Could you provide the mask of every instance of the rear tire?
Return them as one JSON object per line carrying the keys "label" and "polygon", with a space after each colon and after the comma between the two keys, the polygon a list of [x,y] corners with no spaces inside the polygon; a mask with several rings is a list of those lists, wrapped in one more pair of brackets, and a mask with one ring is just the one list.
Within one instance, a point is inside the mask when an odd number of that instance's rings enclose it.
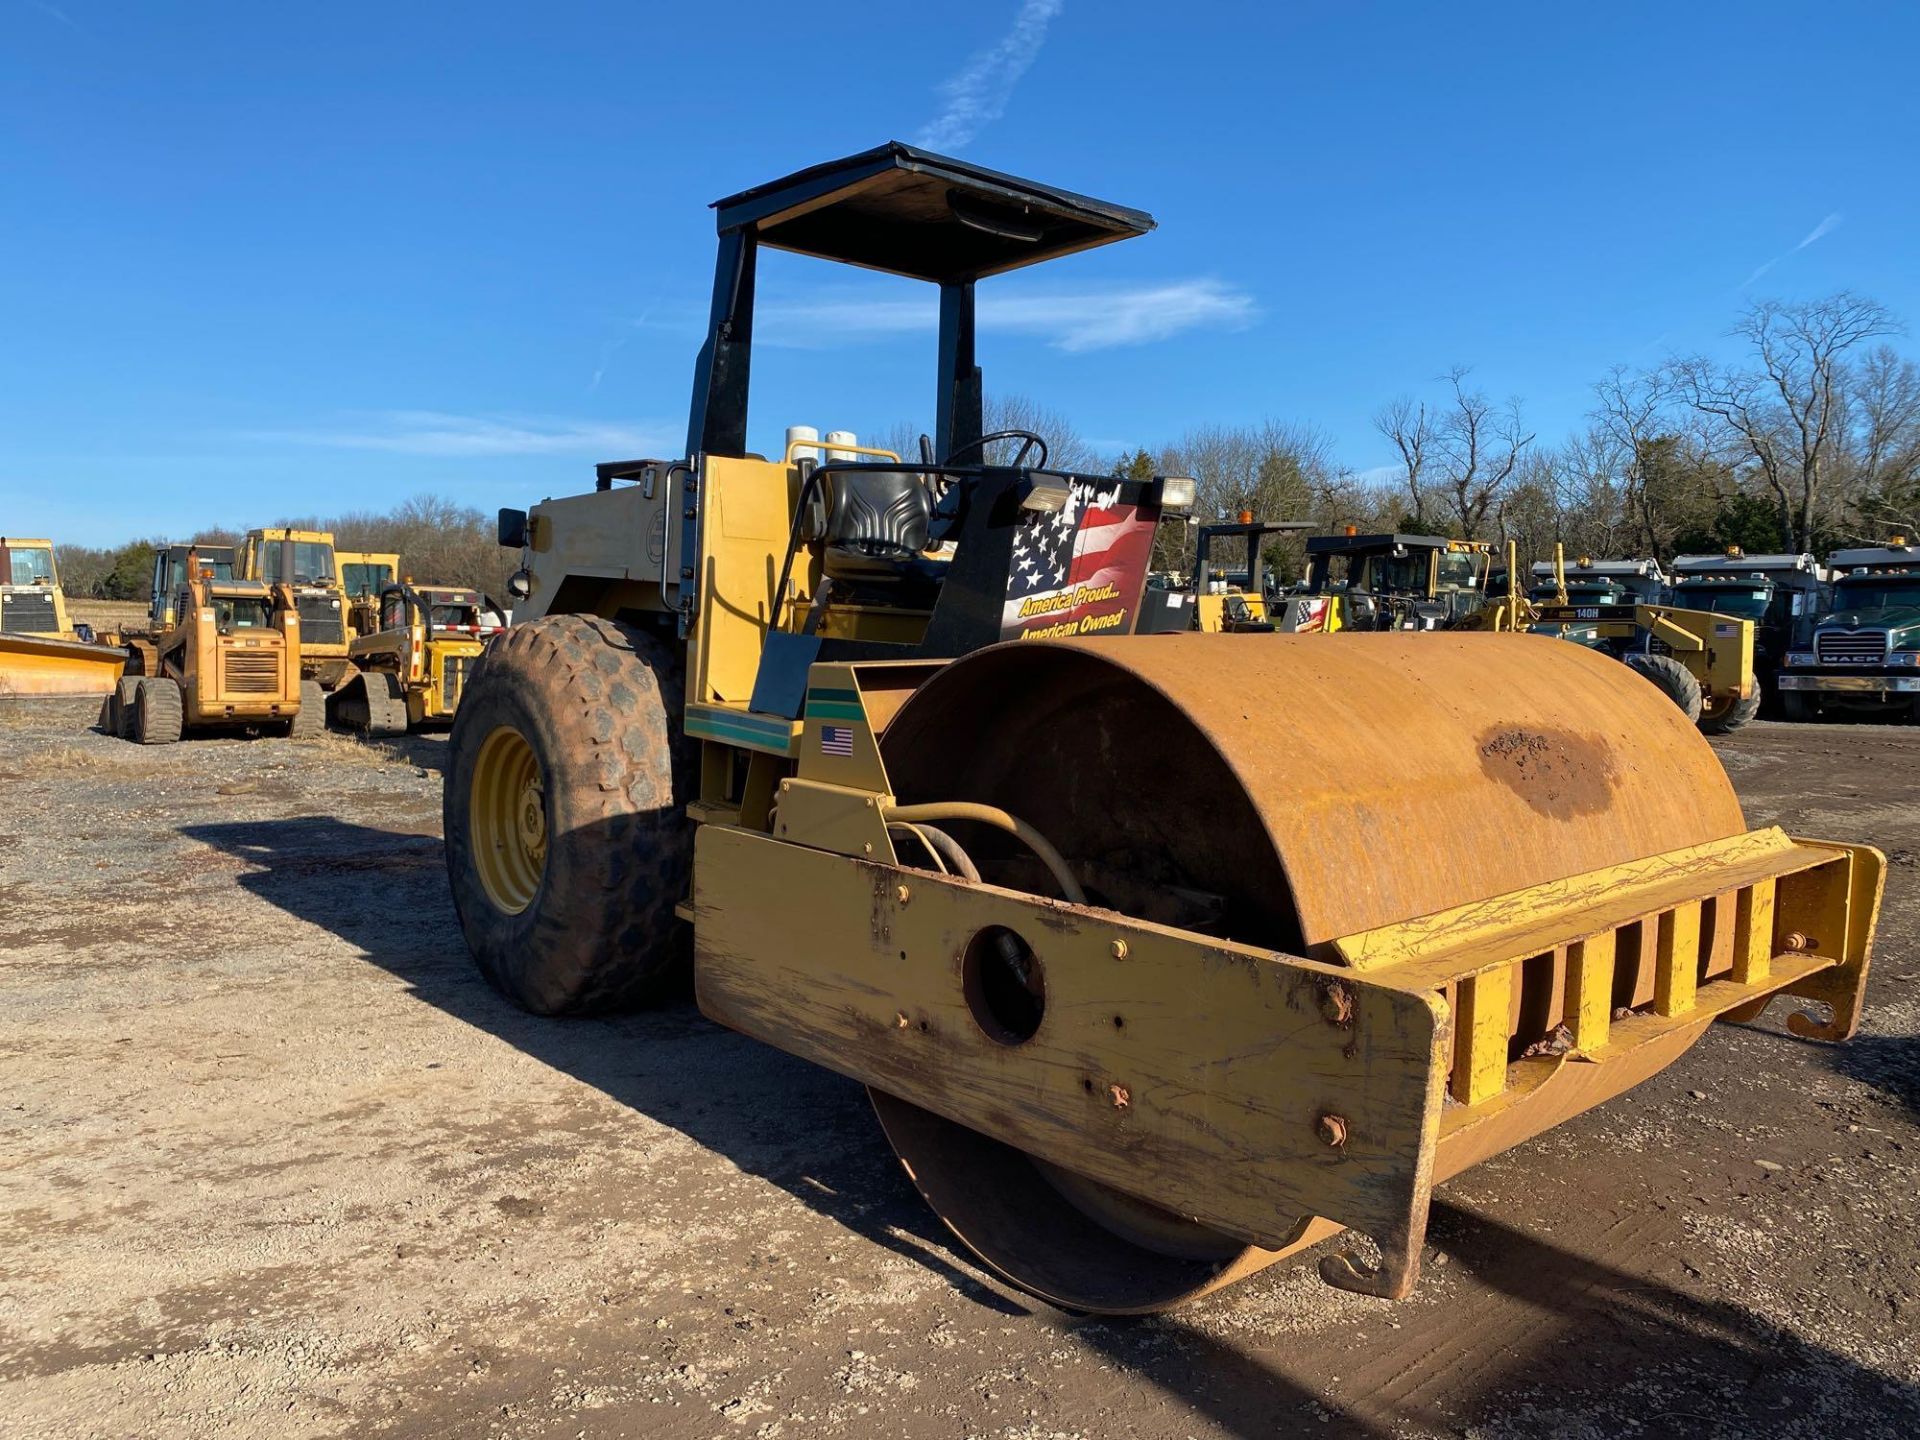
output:
{"label": "rear tire", "polygon": [[288,737],[294,739],[312,739],[325,733],[325,694],[317,680],[302,680],[299,689],[299,709],[287,728]]}
{"label": "rear tire", "polygon": [[1678,706],[1691,722],[1700,723],[1703,698],[1699,683],[1681,662],[1671,656],[1635,651],[1625,657],[1625,664],[1656,687]]}
{"label": "rear tire", "polygon": [[114,692],[107,697],[102,720],[102,729],[106,734],[125,740],[134,739],[133,729],[137,689],[140,682],[140,676],[125,677],[118,681]]}
{"label": "rear tire", "polygon": [[1710,734],[1728,733],[1737,730],[1753,720],[1760,711],[1763,697],[1760,682],[1755,679],[1753,695],[1745,699],[1732,701],[1724,708],[1711,713],[1703,712],[1699,724],[1703,732]]}
{"label": "rear tire", "polygon": [[174,744],[182,738],[184,715],[183,695],[175,680],[162,676],[145,678],[137,681],[134,705],[133,738],[143,745]]}
{"label": "rear tire", "polygon": [[1782,715],[1786,721],[1794,723],[1812,723],[1820,717],[1819,704],[1804,691],[1780,691]]}
{"label": "rear tire", "polygon": [[560,614],[513,627],[477,661],[454,718],[444,796],[444,828],[450,884],[466,938],[483,974],[507,999],[537,1014],[583,1014],[655,1001],[679,987],[690,954],[690,931],[673,913],[688,888],[692,834],[684,809],[698,768],[681,731],[682,683],[679,659],[644,631],[608,619]]}

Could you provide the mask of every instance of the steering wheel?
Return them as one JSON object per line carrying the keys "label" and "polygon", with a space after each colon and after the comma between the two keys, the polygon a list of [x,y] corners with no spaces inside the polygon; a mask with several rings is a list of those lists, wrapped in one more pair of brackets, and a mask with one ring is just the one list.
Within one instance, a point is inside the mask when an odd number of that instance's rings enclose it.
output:
{"label": "steering wheel", "polygon": [[1049,448],[1046,441],[1036,433],[1021,429],[1007,429],[986,434],[960,446],[950,453],[942,463],[951,465],[961,456],[977,450],[983,453],[985,446],[996,441],[1018,439],[1023,441],[1013,460],[1011,468],[1026,468],[1023,463],[1030,451],[1037,447],[1040,454],[1035,468],[1045,468],[1049,457]]}

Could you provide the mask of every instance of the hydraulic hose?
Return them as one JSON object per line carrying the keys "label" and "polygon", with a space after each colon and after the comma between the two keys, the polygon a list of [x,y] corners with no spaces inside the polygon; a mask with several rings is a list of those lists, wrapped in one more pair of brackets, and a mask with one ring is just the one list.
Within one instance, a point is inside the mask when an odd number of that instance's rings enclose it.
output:
{"label": "hydraulic hose", "polygon": [[892,807],[882,813],[886,822],[909,822],[971,821],[999,829],[1016,837],[1042,861],[1069,902],[1087,904],[1085,892],[1072,874],[1064,858],[1045,836],[1028,824],[1000,808],[971,802],[936,802]]}

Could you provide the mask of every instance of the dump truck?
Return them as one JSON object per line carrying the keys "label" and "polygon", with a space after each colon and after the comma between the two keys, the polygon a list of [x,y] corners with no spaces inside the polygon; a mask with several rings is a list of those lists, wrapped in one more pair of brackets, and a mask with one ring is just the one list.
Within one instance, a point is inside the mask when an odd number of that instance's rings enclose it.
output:
{"label": "dump truck", "polygon": [[468,676],[489,638],[506,627],[501,609],[483,592],[462,587],[417,585],[410,581],[386,586],[375,598],[375,628],[348,643],[354,670],[327,701],[329,720],[338,727],[381,735],[402,733],[429,723],[449,721],[454,716]]}
{"label": "dump truck", "polygon": [[300,622],[291,585],[217,577],[212,564],[202,563],[189,547],[180,567],[178,586],[164,601],[156,596],[154,610],[172,618],[149,636],[129,637],[128,671],[107,703],[102,723],[109,732],[143,744],[169,744],[195,735],[250,729],[302,738],[324,730],[324,700],[318,684],[300,675]]}
{"label": "dump truck", "polygon": [[[1270,535],[1303,533],[1317,527],[1312,521],[1255,521],[1250,512],[1243,512],[1237,521],[1200,526],[1196,533],[1196,549],[1191,588],[1194,599],[1194,627],[1204,632],[1269,632],[1324,628],[1324,605],[1316,611],[1311,602],[1270,595],[1261,543]],[[1216,546],[1225,541],[1243,546],[1246,564],[1242,571],[1228,572],[1215,565]]]}
{"label": "dump truck", "polygon": [[1677,556],[1672,564],[1669,597],[1673,604],[1697,611],[1734,615],[1754,622],[1754,667],[1763,695],[1780,693],[1779,680],[1789,652],[1808,650],[1815,620],[1823,608],[1828,581],[1827,571],[1811,553],[1748,555],[1737,545],[1717,554],[1692,554]]}
{"label": "dump truck", "polygon": [[300,626],[302,678],[316,681],[324,691],[331,691],[347,678],[353,668],[348,658],[348,603],[341,581],[332,533],[281,527],[248,531],[240,551],[240,579],[288,587],[295,599]]}
{"label": "dump truck", "polygon": [[[1321,637],[1135,633],[1157,517],[1192,501],[1175,477],[1119,478],[1051,469],[1043,436],[1013,463],[984,463],[975,287],[999,274],[1150,232],[1148,214],[893,142],[720,200],[715,285],[682,454],[602,464],[591,489],[500,514],[501,543],[520,549],[515,620],[474,666],[452,728],[444,791],[445,859],[461,924],[482,975],[528,1011],[569,1015],[671,995],[689,959],[698,1006],[716,1021],[864,1083],[911,1180],[957,1237],[1008,1282],[1070,1310],[1127,1314],[1176,1306],[1348,1229],[1372,1238],[1375,1261],[1349,1245],[1319,1258],[1325,1281],[1368,1296],[1405,1297],[1416,1282],[1434,1184],[1635,1086],[1682,1055],[1720,1018],[1749,1019],[1786,997],[1796,1035],[1839,1042],[1857,1027],[1884,864],[1871,848],[1751,828],[1703,737],[1651,688],[1621,684],[1612,659],[1543,636],[1384,633]],[[900,275],[937,289],[936,433],[919,459],[845,445],[846,459],[756,453],[747,429],[756,261],[763,246]]]}
{"label": "dump truck", "polygon": [[44,698],[110,696],[122,673],[127,654],[120,647],[96,642],[90,631],[71,625],[56,566],[53,543],[48,539],[0,536],[0,698],[25,697]]}
{"label": "dump truck", "polygon": [[1895,534],[1886,545],[1843,549],[1828,556],[1831,589],[1825,610],[1811,623],[1811,643],[1789,650],[1778,680],[1786,719],[1808,721],[1827,711],[1920,718],[1920,548]]}
{"label": "dump truck", "polygon": [[1618,658],[1655,686],[1706,733],[1728,733],[1745,725],[1757,715],[1765,694],[1755,666],[1757,627],[1754,621],[1731,611],[1693,609],[1668,602],[1668,579],[1656,560],[1630,558],[1603,562],[1584,557],[1568,568],[1558,545],[1554,560],[1535,564],[1529,627],[1536,633],[1553,635]]}
{"label": "dump truck", "polygon": [[1310,537],[1307,543],[1308,571],[1304,591],[1329,600],[1328,630],[1409,631],[1447,629],[1479,611],[1487,594],[1490,548],[1486,543],[1407,533],[1361,534],[1351,527],[1344,534]]}

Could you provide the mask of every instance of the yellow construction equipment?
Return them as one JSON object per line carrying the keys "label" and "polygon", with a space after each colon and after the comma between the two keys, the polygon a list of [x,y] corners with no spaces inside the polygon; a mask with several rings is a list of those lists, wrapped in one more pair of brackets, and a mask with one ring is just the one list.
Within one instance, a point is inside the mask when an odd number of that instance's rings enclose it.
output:
{"label": "yellow construction equipment", "polygon": [[349,676],[353,668],[348,658],[348,601],[341,584],[332,533],[281,527],[248,531],[241,546],[239,576],[244,580],[288,586],[295,599],[301,634],[301,671],[303,678],[317,681],[324,691],[331,691]]}
{"label": "yellow construction equipment", "polygon": [[1510,631],[1523,629],[1568,640],[1619,659],[1663,693],[1706,733],[1728,733],[1748,723],[1759,711],[1763,696],[1755,665],[1756,623],[1735,614],[1678,607],[1665,602],[1665,578],[1656,562],[1641,560],[1597,561],[1583,557],[1569,573],[1561,546],[1556,546],[1553,563],[1537,562],[1533,595],[1519,595],[1514,547],[1509,546],[1508,593],[1466,627]]}
{"label": "yellow construction equipment", "polygon": [[1491,547],[1484,542],[1408,533],[1361,534],[1350,526],[1343,535],[1311,536],[1306,545],[1308,569],[1305,591],[1328,602],[1325,631],[1412,631],[1454,628],[1478,612],[1486,601]]}
{"label": "yellow construction equipment", "polygon": [[356,672],[338,687],[328,702],[328,717],[339,727],[377,734],[398,734],[431,722],[452,720],[469,674],[489,638],[505,627],[504,616],[491,599],[479,591],[458,587],[417,585],[410,581],[385,587],[375,598],[375,629],[350,641],[349,653]]}
{"label": "yellow construction equipment", "polygon": [[[578,1012],[660,995],[690,952],[700,1008],[727,1025],[864,1082],[912,1179],[952,1230],[1001,1276],[1066,1308],[1119,1312],[1164,1309],[1348,1228],[1372,1237],[1379,1260],[1329,1252],[1319,1271],[1334,1286],[1394,1298],[1414,1286],[1434,1184],[1635,1085],[1674,1060],[1722,1019],[1792,996],[1796,1034],[1840,1041],[1857,1026],[1884,864],[1870,848],[1749,829],[1713,751],[1668,703],[1589,650],[1538,636],[1362,634],[1345,639],[1136,633],[1155,522],[1185,497],[1167,481],[1061,473],[1033,434],[1010,464],[985,463],[973,301],[979,279],[1150,230],[1143,214],[893,143],[722,200],[713,306],[682,456],[601,465],[595,490],[501,514],[501,541],[521,549],[516,620],[475,665],[454,723],[444,796],[451,891],[480,969],[506,996],[539,1013]],[[747,442],[747,389],[756,253],[762,245],[889,271],[939,286],[938,434],[909,462],[835,436],[819,464],[800,439],[764,459]]]}
{"label": "yellow construction equipment", "polygon": [[71,626],[59,581],[52,541],[45,539],[0,536],[0,698],[21,697],[48,698],[105,696],[112,694],[128,656],[122,648],[96,643],[91,634]]}
{"label": "yellow construction equipment", "polygon": [[378,597],[388,587],[400,579],[398,553],[353,552],[338,550],[335,555],[342,591],[347,604],[349,639],[374,633],[379,627],[377,612]]}
{"label": "yellow construction equipment", "polygon": [[[1196,550],[1191,589],[1194,599],[1194,628],[1204,632],[1266,632],[1324,628],[1324,612],[1290,607],[1269,596],[1261,542],[1269,535],[1301,533],[1316,528],[1312,521],[1255,521],[1250,512],[1243,512],[1237,521],[1199,527],[1196,533]],[[1239,572],[1225,573],[1215,563],[1215,547],[1222,542],[1243,542],[1247,568]],[[1321,624],[1302,623],[1317,618]]]}
{"label": "yellow construction equipment", "polygon": [[[323,696],[317,684],[300,678],[300,625],[291,586],[217,577],[212,563],[204,563],[186,546],[172,595],[154,600],[153,613],[168,620],[148,636],[129,636],[128,672],[108,701],[104,722],[108,731],[143,744],[168,744],[192,735],[224,730],[257,729],[301,738],[324,730]],[[156,576],[174,574],[168,553],[157,558]]]}

